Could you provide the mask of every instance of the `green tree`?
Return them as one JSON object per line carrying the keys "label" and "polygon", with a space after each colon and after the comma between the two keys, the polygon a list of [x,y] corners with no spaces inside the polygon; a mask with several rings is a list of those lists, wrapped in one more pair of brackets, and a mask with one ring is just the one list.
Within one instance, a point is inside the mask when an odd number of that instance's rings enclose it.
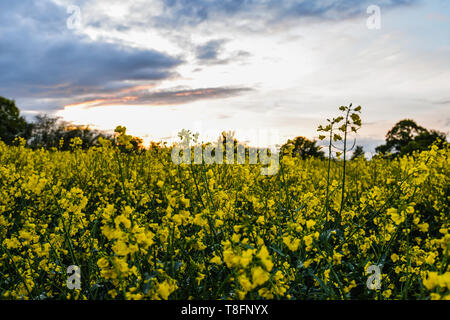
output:
{"label": "green tree", "polygon": [[308,157],[313,157],[324,158],[324,152],[320,150],[322,147],[316,145],[317,141],[312,141],[304,137],[300,136],[291,140],[289,139],[281,148],[281,154],[290,154],[294,156],[300,157],[304,159]]}
{"label": "green tree", "polygon": [[127,134],[127,128],[122,126],[117,126],[115,130],[116,144],[122,152],[128,153],[133,152],[140,152],[144,150],[143,141],[141,138],[132,136]]}
{"label": "green tree", "polygon": [[20,136],[24,138],[28,138],[30,133],[30,126],[24,118],[20,116],[20,111],[17,107],[14,100],[10,100],[6,98],[0,96],[0,139],[4,141],[5,143],[10,144],[14,141],[14,139]]}
{"label": "green tree", "polygon": [[32,132],[31,137],[29,141],[29,145],[33,148],[44,148],[48,149],[54,147],[58,147],[60,139],[62,138],[62,134],[63,128],[58,122],[59,119],[56,117],[51,117],[47,115],[37,115],[34,120],[32,124]]}
{"label": "green tree", "polygon": [[443,147],[447,143],[446,140],[447,137],[446,134],[435,130],[428,131],[421,133],[417,136],[405,146],[401,148],[401,154],[410,154],[414,151],[418,150],[420,151],[427,150],[433,143],[437,143],[438,147]]}
{"label": "green tree", "polygon": [[351,160],[353,160],[363,157],[364,159],[365,153],[363,147],[364,146],[356,146],[355,150],[352,155]]}
{"label": "green tree", "polygon": [[91,129],[87,126],[72,125],[67,122],[61,120],[60,118],[47,115],[37,115],[32,125],[31,139],[28,141],[31,148],[43,148],[47,149],[54,148],[58,148],[63,151],[70,150],[70,143],[73,138],[80,138],[82,142],[81,147],[84,149],[99,145],[99,138],[101,137],[105,139],[112,140],[112,136],[100,131]]}
{"label": "green tree", "polygon": [[398,122],[386,135],[386,143],[377,147],[375,152],[385,154],[390,153],[394,156],[399,156],[412,153],[417,150],[427,150],[436,140],[441,140],[441,146],[446,140],[446,136],[445,134],[435,130],[430,130],[430,131],[419,125],[414,120],[406,119]]}

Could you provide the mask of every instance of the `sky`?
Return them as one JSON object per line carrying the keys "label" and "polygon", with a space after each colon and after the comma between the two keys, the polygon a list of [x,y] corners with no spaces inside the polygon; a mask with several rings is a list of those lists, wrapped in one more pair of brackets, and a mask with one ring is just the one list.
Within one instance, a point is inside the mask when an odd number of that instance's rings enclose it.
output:
{"label": "sky", "polygon": [[317,138],[317,126],[338,115],[339,105],[361,105],[363,125],[356,138],[369,154],[384,140],[385,133],[400,119],[411,118],[423,126],[449,133],[450,123],[450,0],[442,0],[145,0],[60,0],[18,1],[0,0],[0,95],[15,100],[23,115],[32,120],[38,113],[48,113],[77,124],[83,124],[104,130],[112,130],[118,125],[126,126],[129,133],[144,138],[144,142],[155,141],[173,142],[181,128],[199,132],[201,140],[212,141],[223,131],[234,131],[238,140],[257,146],[281,144],[296,136]]}

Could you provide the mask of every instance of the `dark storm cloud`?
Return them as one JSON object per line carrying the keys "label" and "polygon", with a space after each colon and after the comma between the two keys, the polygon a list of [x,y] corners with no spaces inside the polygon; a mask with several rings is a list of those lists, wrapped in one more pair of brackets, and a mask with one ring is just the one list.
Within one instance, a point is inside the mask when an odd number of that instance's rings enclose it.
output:
{"label": "dark storm cloud", "polygon": [[125,47],[110,43],[90,41],[84,37],[76,34],[67,28],[66,21],[68,15],[65,8],[60,7],[49,1],[25,1],[0,2],[0,54],[0,94],[11,98],[42,97],[53,98],[63,96],[74,96],[100,90],[128,81],[156,81],[170,78],[176,75],[175,68],[182,63],[181,59],[152,50],[148,50]]}

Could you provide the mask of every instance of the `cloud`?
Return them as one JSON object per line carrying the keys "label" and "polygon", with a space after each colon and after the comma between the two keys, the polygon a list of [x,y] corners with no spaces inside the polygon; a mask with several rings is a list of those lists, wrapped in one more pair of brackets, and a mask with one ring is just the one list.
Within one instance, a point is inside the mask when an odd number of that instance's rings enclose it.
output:
{"label": "cloud", "polygon": [[198,46],[196,50],[197,58],[197,59],[202,60],[210,61],[213,60],[218,60],[218,57],[222,50],[223,46],[226,42],[225,38],[220,40],[212,40],[208,42],[205,44]]}
{"label": "cloud", "polygon": [[237,88],[208,88],[186,89],[159,90],[151,91],[151,88],[142,87],[129,88],[120,92],[116,95],[91,96],[80,102],[65,106],[67,107],[93,107],[109,105],[151,105],[155,106],[185,104],[200,100],[211,99],[227,98],[239,95],[253,90],[252,89],[243,87]]}
{"label": "cloud", "polygon": [[114,87],[119,88],[128,86],[132,83],[148,82],[152,83],[172,78],[177,76],[176,68],[184,62],[180,57],[174,57],[154,50],[135,48],[99,41],[95,42],[82,35],[73,32],[67,28],[66,23],[68,16],[66,9],[46,0],[37,2],[25,0],[5,4],[5,2],[0,3],[0,19],[2,23],[0,27],[0,89],[3,95],[21,99],[33,97],[42,98],[53,98],[74,97],[104,90],[109,91]]}
{"label": "cloud", "polygon": [[226,53],[223,47],[224,43],[223,39],[213,40],[199,45],[196,41],[200,35],[203,40],[218,37],[226,37],[233,40],[247,34],[259,36],[263,34],[269,36],[274,33],[287,34],[290,28],[313,22],[342,22],[349,19],[358,18],[366,19],[368,6],[374,4],[380,5],[384,13],[394,8],[412,5],[421,0],[268,0],[156,0],[124,2],[120,0],[98,0],[89,2],[82,8],[86,19],[87,26],[113,41],[124,41],[122,35],[131,32],[139,33],[156,34],[184,53],[191,53],[199,59],[199,64],[226,64],[238,57],[235,52],[224,58],[216,59],[220,53]]}
{"label": "cloud", "polygon": [[221,65],[230,63],[235,62],[241,61],[250,57],[252,55],[248,52],[243,50],[230,52],[226,52],[224,45],[230,40],[224,39],[217,39],[215,40],[211,40],[207,42],[196,47],[196,58],[201,65]]}
{"label": "cloud", "polygon": [[442,101],[437,101],[434,103],[443,105],[450,104],[450,100],[440,100]]}
{"label": "cloud", "polygon": [[[173,37],[177,34],[190,34],[193,30],[197,31],[202,28],[211,35],[218,28],[243,32],[259,33],[277,30],[282,31],[289,25],[297,25],[302,22],[321,21],[341,21],[357,17],[366,17],[368,6],[375,4],[380,6],[384,12],[394,8],[416,4],[421,0],[280,0],[162,0],[132,1],[125,3],[118,0],[98,0],[94,2],[86,2],[85,11],[89,17],[89,24],[97,29],[116,30],[116,31],[146,29],[157,29],[166,36]],[[114,5],[119,5],[124,8],[118,15],[104,8],[109,8]]]}
{"label": "cloud", "polygon": [[[230,18],[245,17],[250,24],[256,20],[264,20],[266,24],[271,24],[284,23],[286,19],[311,18],[329,20],[346,19],[365,12],[369,5],[374,4],[374,0],[301,0],[297,1],[285,0],[224,0],[220,1],[200,0],[162,0],[163,7],[162,14],[156,16],[158,27],[195,26],[210,20],[214,20],[227,19],[227,24]],[[387,9],[399,6],[409,5],[417,2],[417,0],[380,0],[375,3]],[[242,22],[235,18],[234,23],[240,23]]]}

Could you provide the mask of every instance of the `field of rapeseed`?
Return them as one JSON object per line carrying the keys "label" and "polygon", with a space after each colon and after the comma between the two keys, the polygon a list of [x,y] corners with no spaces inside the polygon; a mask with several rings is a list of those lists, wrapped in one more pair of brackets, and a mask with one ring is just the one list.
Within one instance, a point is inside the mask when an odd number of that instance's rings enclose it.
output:
{"label": "field of rapeseed", "polygon": [[[304,160],[289,156],[281,157],[279,172],[268,177],[260,174],[261,165],[174,165],[168,148],[154,148],[141,154],[123,152],[106,141],[99,147],[81,150],[74,139],[72,151],[32,150],[21,144],[10,146],[0,143],[0,299],[374,299],[450,299],[449,232],[450,150],[437,148],[392,160],[380,158],[351,160],[347,162],[345,190],[342,197],[342,161],[329,161],[311,158]],[[72,290],[67,287],[67,268],[74,265],[80,268],[81,288]],[[368,285],[371,265],[379,265],[381,283]]]}

